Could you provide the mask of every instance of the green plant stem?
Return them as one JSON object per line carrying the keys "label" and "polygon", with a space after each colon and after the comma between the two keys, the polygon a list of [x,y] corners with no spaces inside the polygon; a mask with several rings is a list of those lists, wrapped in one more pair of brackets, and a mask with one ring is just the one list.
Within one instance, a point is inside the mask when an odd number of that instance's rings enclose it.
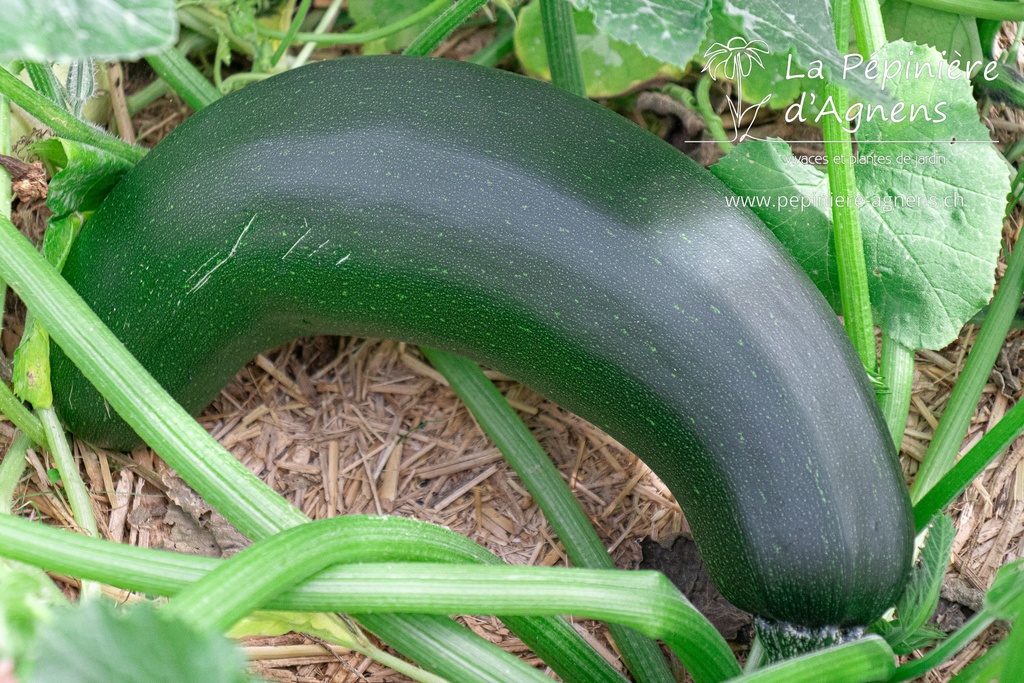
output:
{"label": "green plant stem", "polygon": [[126,104],[129,115],[133,116],[140,111],[161,97],[173,92],[169,84],[163,79],[157,79],[148,85],[140,91],[126,97]]}
{"label": "green plant stem", "polygon": [[1007,268],[989,308],[988,314],[958,378],[911,489],[911,499],[916,504],[943,478],[954,463],[996,359],[1009,329],[1024,289],[1024,245],[1018,245],[1007,258]]}
{"label": "green plant stem", "polygon": [[1004,156],[1009,162],[1013,163],[1019,160],[1024,154],[1024,136],[1018,140],[1006,151]]}
{"label": "green plant stem", "polygon": [[[47,434],[48,449],[53,458],[61,479],[62,486],[69,503],[75,521],[82,533],[89,537],[96,538],[100,537],[92,505],[91,497],[86,487],[61,425],[53,408],[40,408],[36,411]],[[91,581],[83,581],[81,585],[81,599],[97,599],[101,594],[99,585]]]}
{"label": "green plant stem", "polygon": [[241,72],[230,76],[220,82],[219,92],[226,94],[245,86],[247,84],[264,80],[272,76],[273,74],[261,72]]}
{"label": "green plant stem", "polygon": [[14,492],[24,472],[26,464],[26,454],[31,442],[24,434],[19,434],[0,461],[0,515],[11,515],[13,508],[13,500]]}
{"label": "green plant stem", "polygon": [[1021,680],[1021,678],[1000,678],[1003,667],[1003,658],[1005,654],[1007,641],[1003,640],[991,647],[981,656],[973,660],[970,664],[959,671],[950,679],[950,683],[976,683],[1006,680]]}
{"label": "green plant stem", "polygon": [[494,67],[507,55],[513,51],[514,47],[514,28],[510,27],[500,31],[494,39],[468,59],[469,62],[483,66]]}
{"label": "green plant stem", "polygon": [[814,652],[761,668],[734,679],[735,683],[820,683],[825,680],[831,683],[865,683],[884,680],[893,674],[895,668],[893,651],[883,639],[877,636],[868,636],[854,641]]}
{"label": "green plant stem", "polygon": [[[236,555],[178,594],[163,611],[172,617],[180,619],[199,629],[224,631],[275,596],[295,586],[336,562],[335,556],[339,540],[344,543],[345,539],[324,533],[317,522],[287,530],[260,542]],[[538,670],[509,655],[503,663],[508,667],[500,673],[504,679],[534,683],[551,681]],[[450,565],[419,565],[449,569]],[[387,587],[379,595],[386,597]]]}
{"label": "green plant stem", "polygon": [[[322,35],[326,34],[333,26],[340,12],[344,0],[332,0],[331,4],[327,8],[314,30],[315,34]],[[304,45],[294,61],[291,68],[296,68],[305,64],[309,59],[313,52],[317,47],[316,43],[311,42]]]}
{"label": "green plant stem", "polygon": [[138,162],[148,151],[141,147],[129,144],[100,130],[78,119],[29,87],[5,69],[0,68],[0,92],[52,129],[57,136],[83,143],[103,150],[134,163]]}
{"label": "green plant stem", "polygon": [[220,97],[220,93],[192,63],[183,54],[172,48],[164,48],[159,51],[147,56],[146,60],[157,74],[161,78],[192,108],[197,111],[210,104]]}
{"label": "green plant stem", "polygon": [[[823,128],[829,185],[833,201],[832,212],[839,281],[845,328],[865,368],[872,373],[876,368],[876,348],[861,229],[857,209],[851,202],[857,193],[854,168],[852,164],[852,144],[850,135],[836,117],[825,117]],[[868,56],[884,42],[884,33],[876,0],[853,0],[859,50]],[[843,53],[849,41],[850,0],[839,0],[832,5],[836,44]],[[826,96],[831,96],[838,111],[846,111],[848,104],[848,94],[841,85],[830,83],[826,85]],[[842,196],[841,205],[836,200]]]}
{"label": "green plant stem", "polygon": [[755,630],[755,635],[746,659],[744,666],[744,674],[749,674],[754,672],[765,666],[767,657],[761,639],[757,636]]}
{"label": "green plant stem", "polygon": [[[299,565],[319,554],[318,531],[331,530],[322,540],[333,545],[330,561],[343,563],[273,597],[267,604],[267,609],[312,612],[329,610],[362,613],[389,611],[466,614],[533,615],[577,614],[583,617],[627,623],[663,640],[678,653],[696,680],[723,680],[741,673],[726,642],[662,574],[648,571],[627,572],[599,570],[508,566],[498,563],[486,550],[442,528],[405,519],[354,515],[322,521],[293,530],[260,546],[286,557],[309,553],[305,560],[272,558],[254,547],[239,554],[244,575],[263,582],[259,575],[275,571],[282,562]],[[228,562],[216,559],[134,547],[87,538],[13,517],[0,517],[0,556],[150,594],[175,596]],[[490,558],[487,564],[451,564],[462,554]],[[246,584],[238,579],[230,586],[222,585],[226,591]],[[405,556],[405,561],[396,565],[393,558]]]}
{"label": "green plant stem", "polygon": [[922,529],[934,515],[953,502],[986,467],[1024,433],[1024,401],[1020,401],[957,462],[914,506],[914,517],[918,529]]}
{"label": "green plant stem", "polygon": [[582,97],[586,98],[586,88],[579,56],[574,20],[573,8],[567,0],[539,0],[545,46],[553,84],[562,89]]}
{"label": "green plant stem", "polygon": [[989,19],[1001,21],[1019,21],[1024,20],[1024,4],[1013,2],[1006,2],[999,0],[909,0],[912,4],[961,15],[965,15],[983,19]]}
{"label": "green plant stem", "polygon": [[92,500],[81,476],[79,469],[53,407],[36,410],[47,435],[47,445],[57,468],[75,520],[82,531],[90,537],[99,538],[98,529],[92,505]]}
{"label": "green plant stem", "polygon": [[[246,535],[256,540],[309,520],[210,437],[202,427],[164,391],[22,234],[7,220],[0,217],[0,278],[5,278],[64,351],[116,410],[206,501]],[[487,660],[501,651],[453,622],[422,624],[429,632],[409,638],[409,621],[423,621],[419,616],[405,615],[394,631],[387,628],[388,618],[376,619],[375,632],[397,649],[437,674],[466,681],[461,663],[474,659]],[[452,648],[458,655],[437,656],[438,648]]]}
{"label": "green plant stem", "polygon": [[[163,78],[158,78],[140,91],[126,97],[126,103],[129,115],[134,115],[156,100],[172,91],[171,87]],[[204,35],[194,31],[186,31],[174,50],[186,58],[194,52],[211,45],[210,39]]]}
{"label": "green plant stem", "polygon": [[35,90],[63,110],[70,111],[70,106],[63,87],[57,79],[49,65],[37,62],[24,62],[24,68],[30,79]]}
{"label": "green plant stem", "polygon": [[[216,567],[218,562],[195,565],[187,556],[166,552],[139,556],[130,546],[111,545],[22,520],[15,520],[11,525],[0,524],[0,540],[11,543],[10,552],[71,574],[104,581],[115,576],[117,581],[156,587],[155,594],[175,594]],[[369,561],[406,562],[410,561],[467,564],[501,564],[499,558],[465,537],[438,526],[403,518],[350,515],[319,523],[336,532],[334,563],[340,565]],[[592,650],[564,619],[552,617],[528,617],[502,616],[508,628],[525,636],[524,641],[546,660],[557,661],[553,654],[560,653],[569,666],[555,668],[565,681],[577,683],[622,683],[622,677]],[[420,617],[413,622],[402,615],[361,615],[360,619],[370,630],[391,630],[391,621],[398,620],[400,630],[411,628],[418,638],[429,644],[434,617]],[[335,576],[337,566],[288,593],[311,591],[305,605],[313,605],[324,596],[343,589],[343,580]],[[182,578],[176,588],[159,588],[163,576]],[[433,629],[434,633],[451,627],[446,618],[438,617],[443,628]],[[314,607],[297,611],[319,611]]]}
{"label": "green plant stem", "polygon": [[413,42],[403,53],[407,55],[418,56],[427,56],[447,37],[486,4],[487,0],[459,0],[454,4],[450,6],[418,35]]}
{"label": "green plant stem", "polygon": [[4,382],[0,381],[0,410],[10,421],[36,444],[45,447],[47,443],[46,434],[38,418],[27,409]]}
{"label": "green plant stem", "polygon": [[704,74],[699,81],[695,91],[695,98],[698,111],[701,115],[708,130],[724,152],[728,153],[734,147],[725,130],[721,117],[715,112],[710,100],[710,88],[713,81],[708,74]]}
{"label": "green plant stem", "polygon": [[914,350],[904,345],[887,334],[883,334],[881,353],[880,372],[886,384],[888,391],[879,396],[879,402],[897,451],[901,445],[911,400],[913,374],[914,370]]}
{"label": "green plant stem", "polygon": [[599,570],[534,567],[487,566],[478,567],[427,563],[350,565],[338,573],[345,578],[345,587],[332,609],[358,614],[365,611],[379,611],[381,601],[390,609],[412,613],[436,613],[565,614],[626,624],[666,643],[680,659],[697,683],[725,680],[740,673],[734,659],[730,668],[720,668],[716,665],[732,657],[726,643],[712,654],[694,647],[692,628],[700,616],[663,574],[656,572],[614,572]]}
{"label": "green plant stem", "polygon": [[[885,30],[878,0],[851,0],[854,30],[859,53],[867,59],[886,42]],[[843,51],[846,45],[839,45],[839,49]]]}
{"label": "green plant stem", "polygon": [[[299,33],[294,37],[295,42],[302,43],[312,42],[321,45],[346,45],[361,44],[387,37],[418,23],[450,4],[451,0],[435,0],[420,10],[384,27],[360,33],[350,32],[338,34]],[[257,33],[265,37],[282,39],[287,33],[257,25]]]}
{"label": "green plant stem", "polygon": [[918,678],[926,675],[930,671],[949,659],[966,646],[992,624],[994,619],[990,614],[983,610],[972,617],[967,623],[940,642],[924,656],[918,659],[910,661],[896,668],[895,673],[888,679],[888,683],[897,683]]}
{"label": "green plant stem", "polygon": [[286,34],[270,59],[270,66],[274,68],[285,53],[294,40],[301,26],[305,19],[311,4],[311,0],[302,0],[294,18],[290,25]]}
{"label": "green plant stem", "polygon": [[[453,389],[469,409],[484,432],[497,446],[535,500],[561,541],[572,564],[578,567],[601,569],[614,569],[615,565],[580,505],[545,452],[494,385],[473,361],[444,351],[423,347],[422,351],[435,368],[444,375]],[[664,681],[671,683],[673,679],[664,657],[655,642],[630,629],[617,625],[611,625],[612,636],[628,667],[638,681]]]}
{"label": "green plant stem", "polygon": [[[837,265],[845,329],[865,368],[872,373],[876,368],[876,346],[866,274],[866,267],[861,230],[858,215],[852,200],[857,196],[852,162],[852,146],[850,136],[834,117],[824,117],[825,154],[828,158],[827,173],[833,203],[832,212]],[[826,87],[826,96],[831,96],[839,111],[846,111],[848,100],[845,89],[829,83]]]}
{"label": "green plant stem", "polygon": [[[898,342],[883,329],[880,373],[888,389],[887,393],[881,394],[878,398],[897,451],[900,449],[909,411],[914,367],[914,350]],[[885,31],[878,0],[852,0],[853,20],[859,53],[867,59],[886,43]]]}
{"label": "green plant stem", "polygon": [[[11,142],[10,117],[11,113],[9,100],[0,89],[0,154],[11,155]],[[4,168],[0,167],[0,215],[9,219],[11,215],[12,194],[11,177]],[[6,307],[7,283],[0,277],[0,334],[3,330],[4,314]],[[2,400],[2,395],[0,395],[0,411],[3,411]],[[0,70],[6,71],[5,65],[0,64]],[[4,380],[0,379],[1,386]]]}
{"label": "green plant stem", "polygon": [[182,7],[177,14],[180,24],[205,37],[215,44],[219,42],[220,36],[225,36],[233,50],[249,57],[255,56],[255,48],[250,42],[239,37],[231,31],[230,22],[225,18],[211,13],[198,7]]}

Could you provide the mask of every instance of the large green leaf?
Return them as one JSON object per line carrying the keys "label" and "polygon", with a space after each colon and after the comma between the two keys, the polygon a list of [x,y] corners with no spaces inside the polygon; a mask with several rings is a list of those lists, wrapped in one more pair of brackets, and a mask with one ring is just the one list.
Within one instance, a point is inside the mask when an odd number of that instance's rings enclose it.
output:
{"label": "large green leaf", "polygon": [[[894,338],[911,348],[941,348],[954,340],[962,327],[992,296],[1006,200],[1010,187],[1010,170],[979,119],[969,80],[962,74],[957,80],[921,77],[900,75],[891,85],[901,101],[907,103],[907,118],[901,122],[866,120],[857,133],[861,156],[894,156],[892,163],[868,164],[857,168],[857,188],[867,198],[926,197],[929,201],[924,206],[887,209],[885,202],[867,204],[861,214],[866,240],[877,243],[874,258],[867,261],[870,278],[878,283],[872,291],[872,300],[881,315],[881,324]],[[931,67],[938,73],[945,63],[935,49],[901,42],[887,44],[876,56],[880,59]],[[924,104],[932,113],[932,120],[908,115]],[[901,153],[911,158],[899,163]]]}
{"label": "large green leaf", "polygon": [[64,597],[47,575],[38,568],[6,560],[0,559],[0,662],[7,660],[18,663],[18,673],[23,675],[28,671],[27,656],[35,644],[37,631],[52,619],[54,609],[65,602]]}
{"label": "large green leaf", "polygon": [[940,51],[947,61],[980,62],[984,59],[977,21],[974,17],[947,12],[911,3],[907,0],[885,0],[881,7],[887,37],[890,41],[903,40],[924,45],[930,45]]}
{"label": "large green leaf", "polygon": [[[860,144],[856,175],[871,299],[879,323],[893,338],[912,348],[941,348],[956,338],[961,327],[985,304],[992,293],[1006,195],[1009,190],[1009,169],[988,138],[987,130],[978,120],[969,81],[921,77],[891,81],[885,86],[902,101],[903,122],[881,121],[877,112],[872,120],[863,122],[857,136]],[[737,147],[711,170],[736,192],[749,198],[751,207],[791,251],[838,312],[839,304],[827,179],[823,173],[794,159],[787,145],[780,141],[751,141]],[[880,58],[939,67],[942,60],[934,49],[895,42],[884,47]],[[896,105],[882,105],[890,119]],[[924,120],[922,106],[927,109],[931,121]],[[910,122],[910,111],[918,112]]]}
{"label": "large green leaf", "polygon": [[5,23],[0,35],[0,61],[23,59],[34,61],[66,61],[91,58],[111,60],[134,59],[174,44],[177,32],[174,0],[0,0],[0,15]]}
{"label": "large green leaf", "polygon": [[44,328],[36,321],[24,333],[22,339],[13,356],[13,388],[16,395],[39,410],[52,407],[53,402],[50,382],[49,337]]}
{"label": "large green leaf", "polygon": [[[400,20],[424,8],[427,0],[349,0],[348,4],[349,14],[356,23],[354,31],[367,31],[383,27]],[[418,34],[430,24],[444,9],[439,9],[435,15],[426,18],[421,22],[384,38],[367,43],[363,47],[364,54],[375,54],[400,51],[412,43]]]}
{"label": "large green leaf", "polygon": [[596,27],[616,39],[635,45],[645,54],[658,60],[684,69],[696,53],[707,30],[711,14],[709,0],[662,0],[655,2],[648,0],[571,0],[577,8],[587,10],[593,14]]}
{"label": "large green leaf", "polygon": [[[814,79],[786,78],[790,53],[789,49],[774,50],[769,47],[766,54],[760,55],[761,65],[755,65],[743,78],[743,93],[745,101],[755,103],[768,97],[767,106],[775,108],[782,108],[794,100],[805,90],[819,91],[823,89],[824,82]],[[744,36],[743,19],[740,15],[726,15],[722,8],[724,0],[715,0],[710,29],[696,56],[706,62],[705,57],[715,44],[726,45],[736,36]],[[722,69],[711,68],[711,75],[717,79],[727,78]]]}
{"label": "large green leaf", "polygon": [[[761,74],[755,75],[753,90],[748,90],[748,101],[757,101],[770,94],[773,105],[791,101],[801,89],[819,89],[820,83],[807,83],[807,79],[786,79],[789,55],[795,55],[797,63],[806,70],[820,65],[822,74],[836,80],[841,80],[851,91],[868,100],[884,99],[878,88],[859,70],[852,70],[844,75],[844,57],[836,45],[828,0],[747,0],[737,4],[729,0],[603,0],[571,0],[576,7],[593,12],[595,24],[602,32],[637,46],[646,54],[683,69],[702,47],[706,49],[717,42],[726,44],[735,36],[762,41],[770,53]],[[710,18],[714,40],[702,45],[708,31]],[[778,92],[771,91],[772,84]]]}
{"label": "large green leaf", "polygon": [[[620,94],[658,75],[663,67],[662,62],[645,55],[635,46],[610,37],[598,30],[590,13],[573,9],[580,59],[588,96],[593,97],[608,97]],[[539,4],[535,2],[525,6],[520,11],[515,34],[515,51],[525,70],[535,76],[551,79],[545,46]]]}
{"label": "large green leaf", "polygon": [[1001,567],[997,571],[991,586],[985,596],[984,609],[989,611],[993,617],[999,619],[1012,620],[1024,611],[1024,558],[1009,563]]}
{"label": "large green leaf", "polygon": [[898,601],[896,610],[897,618],[892,622],[880,620],[871,628],[881,633],[898,654],[910,654],[913,650],[921,648],[938,638],[944,637],[944,633],[926,624],[937,608],[945,572],[950,560],[950,553],[955,533],[952,521],[948,516],[939,514],[929,523],[926,543],[911,574],[911,578]]}
{"label": "large green leaf", "polygon": [[47,206],[58,216],[64,216],[76,211],[91,211],[96,209],[125,173],[132,168],[133,164],[108,152],[78,142],[57,138],[50,138],[31,144],[31,150],[38,155],[54,170],[58,169],[50,179]]}
{"label": "large green leaf", "polygon": [[183,622],[159,614],[151,605],[143,604],[115,612],[110,603],[87,602],[78,606],[63,608],[38,635],[34,672],[28,683],[65,683],[70,680],[80,683],[158,683],[244,683],[249,680],[244,670],[245,660],[242,651],[220,634],[199,632]]}
{"label": "large green leaf", "polygon": [[[863,69],[855,68],[844,71],[846,46],[842,46],[842,52],[836,47],[829,0],[745,0],[741,3],[735,3],[730,0],[716,0],[713,6],[717,42],[726,43],[731,36],[725,35],[726,27],[735,27],[737,34],[751,41],[760,40],[766,45],[770,55],[785,57],[785,69],[778,60],[767,66],[777,74],[781,72],[787,80],[798,82],[803,89],[812,89],[821,83],[803,84],[808,80],[821,80],[814,78],[799,79],[797,75],[812,74],[819,69],[824,76],[842,84],[859,97],[871,101],[878,101],[886,99],[875,83],[865,76]],[[794,54],[794,67],[789,69],[789,54]]]}
{"label": "large green leaf", "polygon": [[822,199],[828,195],[827,177],[821,172],[795,158],[787,144],[780,140],[773,139],[766,141],[748,141],[736,147],[711,168],[712,172],[740,197],[750,201],[746,203],[777,236],[837,312],[841,306],[830,214],[821,205]]}

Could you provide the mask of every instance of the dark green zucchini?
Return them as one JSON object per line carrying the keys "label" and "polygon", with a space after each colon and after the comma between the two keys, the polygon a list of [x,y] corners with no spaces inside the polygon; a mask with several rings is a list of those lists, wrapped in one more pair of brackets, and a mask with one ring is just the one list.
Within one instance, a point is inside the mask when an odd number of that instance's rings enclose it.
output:
{"label": "dark green zucchini", "polygon": [[[513,376],[606,430],[647,462],[678,497],[717,586],[735,604],[769,620],[816,628],[865,625],[893,603],[908,574],[912,540],[911,508],[892,445],[866,376],[836,318],[814,287],[752,213],[726,205],[727,189],[683,154],[608,110],[530,79],[468,64],[402,57],[364,57],[317,63],[269,79],[224,98],[186,121],[124,178],[82,232],[64,270],[67,279],[156,378],[189,410],[197,414],[254,354],[304,334],[334,333],[399,339],[461,353]],[[97,445],[126,450],[138,439],[59,352],[52,362],[59,413],[73,432]]]}

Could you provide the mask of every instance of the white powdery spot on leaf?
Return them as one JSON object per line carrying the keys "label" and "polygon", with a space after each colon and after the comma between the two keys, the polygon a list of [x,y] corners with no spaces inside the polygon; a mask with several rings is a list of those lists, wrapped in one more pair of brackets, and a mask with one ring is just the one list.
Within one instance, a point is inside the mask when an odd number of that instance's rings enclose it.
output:
{"label": "white powdery spot on leaf", "polygon": [[711,0],[663,0],[659,3],[648,0],[572,0],[575,7],[593,12],[595,25],[602,31],[617,39],[635,45],[646,55],[684,69],[687,64],[696,53],[706,33],[711,17]]}
{"label": "white powdery spot on leaf", "polygon": [[[763,40],[773,55],[785,55],[792,50],[795,54],[797,62],[805,67],[820,60],[826,72],[836,78],[842,76],[844,57],[836,47],[829,0],[809,0],[799,3],[799,15],[792,12],[793,3],[780,0],[725,0],[721,14],[724,23],[735,27],[747,40]],[[843,82],[851,92],[868,101],[885,101],[885,96],[873,82],[865,77],[860,69],[848,72]],[[716,35],[715,40],[725,42],[732,36]]]}
{"label": "white powdery spot on leaf", "polygon": [[0,17],[4,18],[5,30],[0,33],[0,60],[21,59],[63,61],[86,59],[134,59],[173,44],[178,34],[174,0],[49,0],[45,2],[27,2],[23,0],[0,0]]}

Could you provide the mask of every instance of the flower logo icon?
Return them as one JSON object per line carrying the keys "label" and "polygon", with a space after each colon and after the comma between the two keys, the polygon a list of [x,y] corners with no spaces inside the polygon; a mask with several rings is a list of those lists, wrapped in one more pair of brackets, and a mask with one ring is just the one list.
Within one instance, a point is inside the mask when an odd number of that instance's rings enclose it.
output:
{"label": "flower logo icon", "polygon": [[[717,42],[710,46],[704,54],[706,62],[702,71],[707,72],[714,81],[719,73],[726,79],[736,83],[736,103],[730,98],[726,100],[734,121],[734,136],[732,142],[741,142],[746,139],[756,139],[749,135],[758,110],[770,100],[770,95],[766,96],[759,102],[748,107],[744,106],[742,81],[744,77],[749,76],[755,63],[761,68],[765,68],[760,56],[770,53],[767,44],[760,40],[748,40],[736,35],[725,44]],[[746,129],[741,132],[741,121],[748,112],[754,112]]]}

